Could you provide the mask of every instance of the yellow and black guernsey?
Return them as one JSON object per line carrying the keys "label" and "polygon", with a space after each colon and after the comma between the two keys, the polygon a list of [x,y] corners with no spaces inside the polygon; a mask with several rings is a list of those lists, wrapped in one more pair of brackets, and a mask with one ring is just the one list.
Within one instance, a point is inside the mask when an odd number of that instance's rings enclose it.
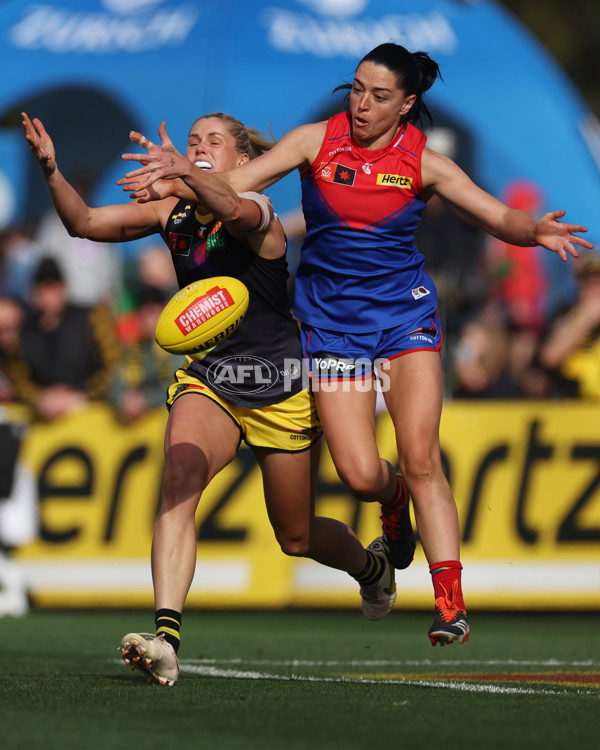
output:
{"label": "yellow and black guernsey", "polygon": [[246,315],[236,331],[198,361],[190,359],[185,369],[235,407],[256,408],[278,403],[302,390],[301,349],[297,323],[291,315],[287,283],[289,274],[285,256],[277,259],[263,259],[228,232],[225,226],[211,215],[200,215],[196,204],[181,199],[176,206],[166,224],[164,238],[170,249],[180,289],[198,279],[206,279],[216,276],[232,276],[243,282],[249,290],[249,305]]}

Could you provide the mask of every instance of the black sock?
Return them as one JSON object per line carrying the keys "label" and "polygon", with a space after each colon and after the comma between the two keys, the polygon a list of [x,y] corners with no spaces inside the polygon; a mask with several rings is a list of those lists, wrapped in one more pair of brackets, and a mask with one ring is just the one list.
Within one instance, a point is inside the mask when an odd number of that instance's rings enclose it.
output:
{"label": "black sock", "polygon": [[378,581],[381,577],[384,570],[383,561],[377,555],[373,554],[370,550],[366,550],[367,554],[367,563],[361,572],[357,575],[353,577],[362,585],[370,585]]}
{"label": "black sock", "polygon": [[155,612],[156,635],[163,634],[164,639],[171,644],[177,654],[180,644],[180,631],[182,618],[182,614],[173,610],[167,609],[160,609]]}

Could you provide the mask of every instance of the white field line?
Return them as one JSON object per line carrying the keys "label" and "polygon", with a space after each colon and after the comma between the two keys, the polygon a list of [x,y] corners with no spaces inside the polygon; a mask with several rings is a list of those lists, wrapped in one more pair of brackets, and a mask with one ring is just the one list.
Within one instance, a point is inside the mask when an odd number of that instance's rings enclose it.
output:
{"label": "white field line", "polygon": [[[556,690],[536,687],[532,688],[510,687],[486,684],[466,683],[455,681],[442,681],[397,679],[372,679],[337,677],[317,677],[313,676],[268,674],[263,672],[247,671],[220,668],[208,665],[197,665],[182,663],[180,667],[181,671],[207,677],[214,677],[236,679],[326,683],[374,684],[399,685],[426,688],[440,688],[471,692],[501,694],[516,694],[557,695],[564,694],[565,690]],[[594,695],[597,691],[577,690],[577,694]]]}
{"label": "white field line", "polygon": [[210,665],[292,666],[332,666],[336,667],[345,666],[449,666],[459,667],[465,665],[486,666],[532,666],[563,667],[600,667],[600,661],[590,660],[579,661],[543,660],[496,660],[459,659],[451,660],[433,660],[429,659],[415,660],[332,660],[328,661],[312,660],[254,660],[238,658],[230,659],[186,659],[185,664]]}

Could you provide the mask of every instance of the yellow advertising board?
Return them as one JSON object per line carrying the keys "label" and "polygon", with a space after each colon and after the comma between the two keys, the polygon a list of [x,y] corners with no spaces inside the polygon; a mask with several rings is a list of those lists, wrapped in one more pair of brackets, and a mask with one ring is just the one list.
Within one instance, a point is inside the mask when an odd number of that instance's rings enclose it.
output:
{"label": "yellow advertising board", "polygon": [[[600,407],[584,403],[454,402],[445,405],[441,428],[441,442],[445,469],[456,496],[462,531],[463,586],[468,607],[492,609],[600,609]],[[37,606],[153,607],[150,556],[153,520],[159,503],[163,462],[164,409],[157,410],[129,428],[118,424],[107,406],[97,405],[59,422],[31,426],[22,445],[22,459],[33,469],[39,483],[39,537],[15,553]],[[197,515],[197,568],[187,607],[267,607],[306,606],[359,608],[357,584],[347,575],[306,560],[285,557],[275,541],[264,507],[261,478],[250,451],[242,446],[235,460],[215,479],[203,497]],[[377,504],[359,503],[348,496],[339,480],[326,449],[321,464],[317,514],[334,516],[352,525],[365,545],[380,533]],[[397,574],[398,608],[432,608],[432,589],[425,557],[419,546],[412,567]],[[382,455],[395,463],[394,433],[387,414],[378,417],[378,439]]]}

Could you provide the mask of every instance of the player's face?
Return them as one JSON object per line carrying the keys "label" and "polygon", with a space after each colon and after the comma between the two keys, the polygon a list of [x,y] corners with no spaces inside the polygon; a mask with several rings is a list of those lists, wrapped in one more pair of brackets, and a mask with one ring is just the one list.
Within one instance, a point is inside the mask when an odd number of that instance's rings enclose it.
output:
{"label": "player's face", "polygon": [[206,118],[196,121],[189,132],[186,153],[186,157],[207,171],[216,172],[222,172],[234,169],[247,161],[249,156],[239,154],[236,149],[234,137],[230,133],[228,124],[219,118]]}
{"label": "player's face", "polygon": [[408,112],[416,99],[415,95],[407,96],[397,85],[396,75],[384,66],[368,61],[358,66],[350,94],[350,105],[352,120],[352,132],[354,139],[363,146],[371,148],[381,148],[389,142],[397,130],[401,117]]}

